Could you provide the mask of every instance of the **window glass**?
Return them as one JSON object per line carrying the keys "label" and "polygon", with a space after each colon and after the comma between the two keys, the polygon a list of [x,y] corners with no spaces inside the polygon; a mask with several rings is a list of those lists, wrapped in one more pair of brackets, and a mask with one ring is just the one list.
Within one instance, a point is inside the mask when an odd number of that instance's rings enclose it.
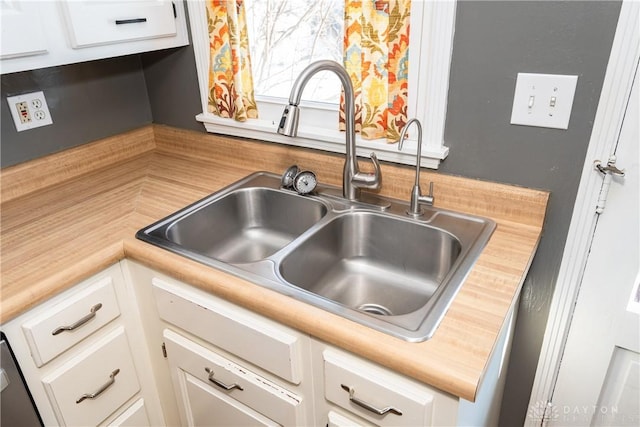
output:
{"label": "window glass", "polygon": [[[344,0],[245,0],[245,9],[247,16],[255,94],[257,98],[272,97],[288,99],[293,83],[302,70],[312,62],[322,59],[329,59],[342,63],[343,41]],[[305,88],[302,99],[338,105],[340,96],[340,83],[337,77],[329,72],[323,72],[316,75]]]}

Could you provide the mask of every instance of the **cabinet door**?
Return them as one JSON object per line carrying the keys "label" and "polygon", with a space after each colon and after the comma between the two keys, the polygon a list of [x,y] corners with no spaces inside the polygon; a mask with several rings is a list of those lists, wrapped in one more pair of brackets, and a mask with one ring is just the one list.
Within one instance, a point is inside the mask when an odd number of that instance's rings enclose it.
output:
{"label": "cabinet door", "polygon": [[119,415],[118,417],[108,424],[108,427],[134,427],[151,426],[145,408],[144,399],[138,399]]}
{"label": "cabinet door", "polygon": [[188,426],[221,426],[229,427],[236,426],[240,427],[249,426],[279,426],[277,424],[234,399],[212,388],[195,377],[183,372],[182,384],[183,382],[183,402],[186,412]]}
{"label": "cabinet door", "polygon": [[40,13],[40,7],[39,3],[22,0],[0,0],[0,41],[1,45],[0,54],[0,58],[13,58],[46,53],[47,49],[47,39],[45,38],[42,26],[42,19]]}
{"label": "cabinet door", "polygon": [[79,48],[90,46],[161,37],[176,36],[177,30],[172,1],[162,0],[128,0],[103,2],[97,1],[67,1],[62,3],[72,47]]}
{"label": "cabinet door", "polygon": [[356,421],[350,417],[344,416],[333,411],[329,411],[327,419],[327,427],[372,427],[373,425],[361,420]]}
{"label": "cabinet door", "polygon": [[[215,353],[170,330],[165,330],[163,334],[165,339],[165,344],[175,388],[182,391],[183,397],[196,386],[187,386],[191,383],[205,385],[217,396],[225,396],[242,406],[251,407],[254,412],[264,415],[267,419],[274,420],[284,425],[298,425],[304,422],[304,406],[303,399],[294,393],[254,373],[245,367],[238,365]],[[185,407],[193,404],[189,397]],[[189,409],[185,418],[189,419]]]}

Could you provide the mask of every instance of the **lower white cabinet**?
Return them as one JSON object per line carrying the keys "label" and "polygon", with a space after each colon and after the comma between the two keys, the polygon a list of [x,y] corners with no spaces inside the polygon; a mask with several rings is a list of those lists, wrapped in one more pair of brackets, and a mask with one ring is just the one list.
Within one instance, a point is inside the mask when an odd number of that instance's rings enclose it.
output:
{"label": "lower white cabinet", "polygon": [[181,393],[182,404],[186,413],[186,419],[184,425],[195,426],[276,426],[279,425],[248,407],[240,403],[231,397],[216,390],[196,378],[186,373]]}
{"label": "lower white cabinet", "polygon": [[164,335],[166,351],[183,424],[189,426],[266,425],[301,425],[304,421],[304,410],[301,397],[271,381],[213,352],[170,330],[164,330]]}
{"label": "lower white cabinet", "polygon": [[45,426],[156,426],[165,424],[153,372],[149,368],[149,356],[137,310],[135,297],[124,278],[119,262],[1,326],[10,343]]}
{"label": "lower white cabinet", "polygon": [[112,421],[107,424],[110,427],[129,427],[152,426],[147,415],[144,399],[140,398],[128,407]]}
{"label": "lower white cabinet", "polygon": [[63,365],[42,379],[43,384],[59,418],[66,425],[72,426],[81,425],[98,425],[139,391],[140,387],[123,326],[119,327],[104,336],[94,345],[71,358]]}
{"label": "lower white cabinet", "polygon": [[[501,380],[508,354],[509,328],[503,333],[474,403],[465,401],[332,346],[137,263],[125,260],[3,325],[2,329],[9,339],[45,425],[144,426],[182,425],[187,426],[400,426],[496,425],[501,395]],[[92,310],[101,303],[103,308]]]}
{"label": "lower white cabinet", "polygon": [[329,411],[327,415],[327,420],[326,427],[372,427],[373,425],[368,423],[363,420],[357,420],[341,414],[337,413],[333,411]]}
{"label": "lower white cabinet", "polygon": [[156,369],[166,365],[166,372],[156,374],[170,376],[171,393],[160,392],[167,404],[162,407],[176,406],[175,422],[185,426],[249,425],[320,426],[430,426],[455,425],[458,414],[459,399],[315,339],[223,300],[213,295],[143,266],[129,261],[128,271],[143,304],[151,348],[164,346],[165,356],[152,352]]}
{"label": "lower white cabinet", "polygon": [[379,426],[419,426],[432,425],[432,411],[437,394],[425,387],[416,385],[387,370],[367,364],[344,353],[331,349],[327,349],[322,352],[324,387],[325,398],[330,402]]}

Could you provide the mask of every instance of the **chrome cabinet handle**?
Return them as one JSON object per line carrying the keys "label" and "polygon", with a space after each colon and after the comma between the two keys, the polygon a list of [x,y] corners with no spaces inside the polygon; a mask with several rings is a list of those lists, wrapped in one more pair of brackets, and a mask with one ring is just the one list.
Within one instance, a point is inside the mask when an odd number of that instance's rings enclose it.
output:
{"label": "chrome cabinet handle", "polygon": [[65,331],[72,331],[80,327],[95,317],[98,310],[102,308],[102,304],[99,303],[90,308],[90,313],[74,323],[70,325],[65,326],[61,326],[57,328],[52,331],[52,335],[57,335]]}
{"label": "chrome cabinet handle", "polygon": [[241,386],[236,383],[229,385],[228,385],[221,381],[215,378],[214,377],[215,372],[205,366],[205,370],[208,374],[208,380],[217,386],[227,391],[229,391],[235,389],[242,391],[243,389]]}
{"label": "chrome cabinet handle", "polygon": [[86,399],[95,399],[112,385],[115,383],[115,377],[120,371],[120,369],[115,369],[110,375],[108,381],[96,391],[92,393],[86,393],[76,400],[77,405]]}
{"label": "chrome cabinet handle", "polygon": [[392,413],[399,416],[402,416],[402,412],[392,406],[388,406],[382,409],[377,408],[366,402],[354,396],[356,390],[348,386],[341,384],[342,389],[349,393],[349,400],[360,407],[365,409],[378,415],[385,415],[388,413]]}

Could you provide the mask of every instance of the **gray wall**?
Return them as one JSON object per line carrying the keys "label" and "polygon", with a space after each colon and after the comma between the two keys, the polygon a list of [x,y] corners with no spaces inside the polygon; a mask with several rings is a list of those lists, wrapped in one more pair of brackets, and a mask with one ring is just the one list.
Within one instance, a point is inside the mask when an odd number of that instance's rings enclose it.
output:
{"label": "gray wall", "polygon": [[[507,378],[500,421],[503,426],[523,425],[527,409],[552,295],[559,268],[585,155],[591,132],[621,3],[617,2],[552,2],[548,1],[516,2],[487,2],[469,1],[458,4],[451,71],[445,137],[451,153],[440,168],[442,172],[542,189],[551,191],[543,237],[523,289]],[[569,130],[561,130],[509,125],[516,77],[518,72],[579,75]]]}
{"label": "gray wall", "polygon": [[[117,58],[2,75],[0,79],[1,87],[0,112],[1,116],[0,165],[4,167],[12,165],[94,140],[113,135],[151,123],[152,116],[145,84],[145,77],[139,56],[129,56]],[[44,92],[53,121],[52,125],[21,132],[17,132],[5,97],[40,90]]]}
{"label": "gray wall", "polygon": [[[523,425],[552,293],[557,275],[583,163],[620,7],[620,1],[497,2],[460,1],[458,7],[445,134],[445,141],[452,151],[441,167],[441,172],[550,190],[552,194],[540,247],[524,286],[501,417],[503,426]],[[28,89],[47,89],[55,93],[54,98],[75,101],[51,106],[55,126],[18,134],[7,119],[6,101],[2,100],[2,166],[7,152],[12,154],[6,164],[22,161],[89,140],[112,134],[153,121],[187,129],[204,130],[193,118],[200,110],[193,51],[189,47],[142,55],[139,63],[133,57],[6,76],[2,76],[2,97]],[[509,125],[509,118],[517,72],[532,72],[574,74],[579,77],[571,120],[567,131]],[[93,100],[108,99],[97,118],[87,125],[82,122],[89,116],[88,107],[95,108]]]}
{"label": "gray wall", "polygon": [[173,50],[148,53],[143,56],[142,60],[154,122],[181,128],[204,132],[204,126],[194,118],[202,111],[194,56],[192,44],[183,48]]}

